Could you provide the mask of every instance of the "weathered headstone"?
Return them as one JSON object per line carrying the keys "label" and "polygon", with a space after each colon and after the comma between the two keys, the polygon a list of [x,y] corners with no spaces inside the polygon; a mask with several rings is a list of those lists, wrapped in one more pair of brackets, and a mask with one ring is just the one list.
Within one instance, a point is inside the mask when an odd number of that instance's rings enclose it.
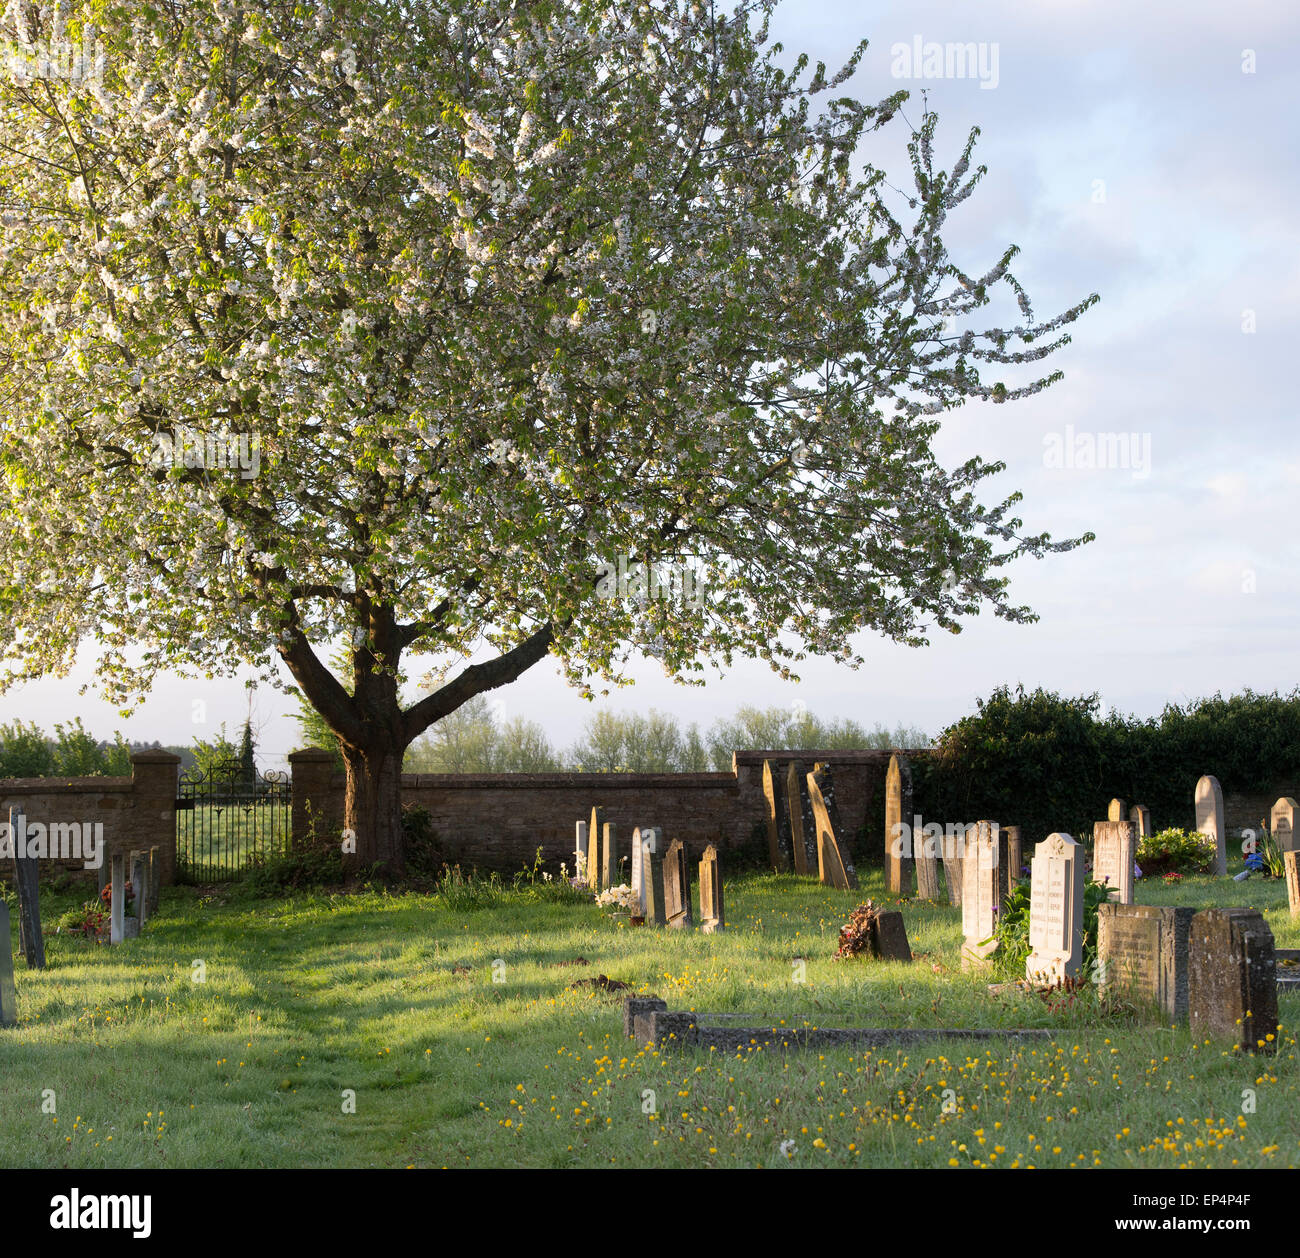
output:
{"label": "weathered headstone", "polygon": [[1083,938],[1084,864],[1079,846],[1070,835],[1057,832],[1038,844],[1031,861],[1030,954],[1026,962],[1026,978],[1032,982],[1052,982],[1077,975],[1082,962]]}
{"label": "weathered headstone", "polygon": [[120,944],[126,936],[125,927],[125,856],[119,852],[110,855],[111,879],[110,925],[110,944]]}
{"label": "weathered headstone", "polygon": [[0,1026],[14,1026],[17,1020],[16,997],[9,911],[7,904],[0,899]]}
{"label": "weathered headstone", "polygon": [[839,857],[851,887],[857,887],[857,879],[851,852],[848,833],[841,819],[836,802],[834,781],[829,764],[822,762],[817,762],[811,775],[816,781],[825,813],[830,822],[831,832],[834,836]]}
{"label": "weathered headstone", "polygon": [[1272,809],[1270,821],[1270,828],[1273,838],[1282,852],[1293,850],[1296,845],[1297,802],[1291,797],[1282,797],[1277,800]]}
{"label": "weathered headstone", "polygon": [[775,768],[771,760],[764,760],[762,767],[762,786],[765,804],[765,819],[768,841],[769,864],[773,872],[784,872],[790,868],[789,835],[785,831],[788,824],[782,804]]}
{"label": "weathered headstone", "polygon": [[1136,804],[1129,809],[1129,820],[1135,825],[1136,838],[1139,843],[1143,839],[1151,837],[1153,832],[1152,828],[1150,810],[1146,805]]}
{"label": "weathered headstone", "polygon": [[1116,822],[1125,820],[1125,801],[1118,798],[1112,798],[1108,806],[1107,821]]}
{"label": "weathered headstone", "polygon": [[877,915],[874,923],[875,939],[875,952],[880,959],[911,962],[913,958],[907,936],[902,912],[897,910],[881,910]]}
{"label": "weathered headstone", "polygon": [[666,926],[665,901],[664,855],[657,843],[652,845],[652,840],[643,837],[642,875],[645,910],[644,914],[646,925]]}
{"label": "weathered headstone", "polygon": [[725,930],[725,916],[721,875],[717,849],[714,844],[708,844],[699,865],[700,915],[700,929],[705,933],[716,933]]}
{"label": "weathered headstone", "polygon": [[887,885],[890,894],[899,896],[912,895],[912,858],[904,848],[903,826],[913,824],[912,788],[911,771],[906,759],[896,753],[891,755],[886,776],[885,829]]}
{"label": "weathered headstone", "polygon": [[619,854],[617,836],[617,823],[606,822],[602,829],[601,875],[601,889],[607,889],[617,885],[619,870]]}
{"label": "weathered headstone", "polygon": [[600,890],[600,845],[604,822],[604,809],[596,805],[593,809],[588,825],[587,884],[591,890]]}
{"label": "weathered headstone", "polygon": [[1276,1052],[1278,1023],[1276,960],[1272,933],[1259,911],[1248,908],[1206,909],[1192,917],[1189,947],[1189,1018],[1193,1035],[1231,1039],[1244,1050],[1269,1054]]}
{"label": "weathered headstone", "polygon": [[1098,983],[1103,989],[1117,988],[1137,998],[1152,1001],[1174,1022],[1186,1019],[1188,1012],[1188,950],[1191,922],[1196,910],[1191,908],[1104,904],[1098,907]]}
{"label": "weathered headstone", "polygon": [[665,915],[668,927],[676,929],[690,928],[693,924],[689,872],[686,852],[681,840],[673,840],[668,846],[663,865]]}
{"label": "weathered headstone", "polygon": [[786,798],[792,836],[791,840],[792,856],[796,873],[807,875],[813,872],[817,863],[816,830],[811,804],[806,787],[806,775],[801,761],[795,760],[789,765],[786,775]]}
{"label": "weathered headstone", "polygon": [[964,941],[962,951],[963,968],[985,961],[996,949],[996,943],[989,938],[995,929],[1002,898],[1000,883],[1001,875],[997,824],[989,821],[979,821],[967,831],[963,856],[962,917]]}
{"label": "weathered headstone", "polygon": [[1285,882],[1287,890],[1291,918],[1300,918],[1300,852],[1294,849],[1283,851],[1282,856]]}
{"label": "weathered headstone", "polygon": [[587,867],[588,853],[588,822],[580,820],[576,823],[575,846],[574,856],[575,860],[575,878],[586,879],[588,875]]}
{"label": "weathered headstone", "polygon": [[950,828],[946,828],[942,842],[942,856],[946,886],[950,905],[954,907],[960,907],[962,903],[962,893],[964,881],[964,870],[963,866],[966,838],[966,830],[951,833]]}
{"label": "weathered headstone", "polygon": [[135,900],[135,910],[141,931],[149,918],[149,883],[148,858],[146,852],[134,852],[131,857],[131,879]]}
{"label": "weathered headstone", "polygon": [[1127,906],[1133,902],[1135,843],[1133,822],[1095,822],[1093,837],[1093,880],[1107,885],[1110,889],[1110,900]]}
{"label": "weathered headstone", "polygon": [[1214,776],[1206,775],[1198,780],[1195,791],[1195,813],[1197,830],[1213,840],[1216,852],[1214,873],[1221,875],[1227,874],[1226,835],[1223,796],[1219,782]]}
{"label": "weathered headstone", "polygon": [[1009,895],[1021,878],[1022,862],[1023,857],[1022,852],[1021,829],[1018,825],[1001,826],[999,833],[1000,887],[1001,898],[1004,906]]}
{"label": "weathered headstone", "polygon": [[819,878],[822,884],[845,890],[856,887],[857,881],[851,863],[845,859],[840,842],[820,786],[817,772],[807,774],[807,785],[814,816],[815,831],[818,843],[818,866]]}
{"label": "weathered headstone", "polygon": [[922,826],[920,816],[914,816],[913,821],[912,837],[918,896],[922,900],[938,901],[940,897],[939,861],[941,857],[943,841],[943,828],[936,823]]}
{"label": "weathered headstone", "polygon": [[650,851],[662,854],[662,829],[656,827],[640,827],[633,834],[632,849],[631,887],[633,892],[632,916],[646,918],[646,870],[644,853],[648,843]]}
{"label": "weathered headstone", "polygon": [[13,864],[15,884],[18,900],[20,945],[29,969],[44,969],[46,964],[39,908],[39,862],[37,857],[27,853],[27,830],[24,809],[14,806],[9,811],[10,838],[13,845]]}

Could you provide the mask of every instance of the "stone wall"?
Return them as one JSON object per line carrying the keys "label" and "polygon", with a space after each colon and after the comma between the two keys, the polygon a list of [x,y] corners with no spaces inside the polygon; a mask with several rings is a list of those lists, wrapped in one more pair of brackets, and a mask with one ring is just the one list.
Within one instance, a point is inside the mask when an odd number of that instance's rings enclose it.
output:
{"label": "stone wall", "polygon": [[[180,758],[164,751],[142,751],[131,755],[132,773],[130,777],[104,777],[0,779],[0,820],[8,821],[10,806],[22,806],[29,825],[39,822],[48,827],[53,823],[102,824],[105,862],[111,852],[159,847],[161,858],[161,881],[164,886],[174,880],[176,860],[176,833],[175,806]],[[89,881],[97,879],[95,871],[85,869],[82,860],[42,860],[42,871],[60,868],[81,874]],[[11,871],[5,868],[0,873],[8,877]]]}
{"label": "stone wall", "polygon": [[[427,808],[445,859],[490,869],[514,870],[531,863],[538,846],[549,860],[572,862],[576,821],[588,818],[594,804],[603,807],[606,820],[618,824],[625,851],[633,827],[661,826],[667,841],[678,837],[695,850],[712,841],[724,851],[749,844],[765,815],[762,781],[762,761],[772,759],[783,787],[786,765],[797,756],[809,771],[818,759],[830,765],[846,837],[858,863],[881,863],[883,857],[884,781],[889,751],[791,751],[736,751],[731,772],[672,774],[592,773],[403,775],[403,804]],[[313,817],[327,833],[342,828],[345,780],[326,751],[310,750],[291,754],[293,789],[293,831],[296,839],[305,835]]]}

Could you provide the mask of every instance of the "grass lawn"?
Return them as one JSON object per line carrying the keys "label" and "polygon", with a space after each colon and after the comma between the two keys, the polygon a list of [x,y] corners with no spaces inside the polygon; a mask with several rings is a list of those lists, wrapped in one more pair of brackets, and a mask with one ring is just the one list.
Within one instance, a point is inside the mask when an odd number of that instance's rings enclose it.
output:
{"label": "grass lawn", "polygon": [[[590,903],[562,904],[511,892],[479,910],[416,894],[301,895],[277,901],[243,899],[237,885],[206,897],[193,888],[169,888],[144,937],[112,949],[47,931],[48,971],[30,974],[17,958],[20,1025],[0,1032],[0,1164],[7,1167],[628,1166],[1294,1166],[1300,1162],[1295,1030],[1300,1000],[1283,996],[1277,1058],[1248,1058],[1132,1009],[1104,1009],[1089,990],[1067,1008],[1052,1008],[1036,997],[990,994],[988,980],[959,971],[960,910],[919,903],[903,905],[915,963],[834,962],[838,926],[862,899],[889,904],[878,872],[858,892],[838,893],[789,875],[727,879],[728,933],[713,936],[638,928]],[[622,1037],[620,996],[568,985],[601,973],[662,996],[672,1008],[749,1012],[814,1025],[1049,1026],[1055,1038],[1019,1048],[948,1040],[911,1050],[655,1054]],[[1279,946],[1300,947],[1281,883],[1190,878],[1177,887],[1138,883],[1139,903],[1248,904],[1265,909]],[[42,907],[47,924],[74,901],[51,894]],[[794,982],[798,957],[807,958],[805,983]]]}

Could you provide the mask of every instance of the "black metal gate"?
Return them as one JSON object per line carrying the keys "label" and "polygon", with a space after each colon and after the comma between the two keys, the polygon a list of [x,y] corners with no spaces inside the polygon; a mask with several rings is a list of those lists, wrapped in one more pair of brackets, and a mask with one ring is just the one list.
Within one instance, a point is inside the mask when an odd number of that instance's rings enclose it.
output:
{"label": "black metal gate", "polygon": [[291,795],[289,774],[285,772],[258,773],[233,760],[204,769],[194,768],[180,775],[177,803],[177,880],[194,883],[224,881],[239,877],[253,861],[288,852],[291,841]]}

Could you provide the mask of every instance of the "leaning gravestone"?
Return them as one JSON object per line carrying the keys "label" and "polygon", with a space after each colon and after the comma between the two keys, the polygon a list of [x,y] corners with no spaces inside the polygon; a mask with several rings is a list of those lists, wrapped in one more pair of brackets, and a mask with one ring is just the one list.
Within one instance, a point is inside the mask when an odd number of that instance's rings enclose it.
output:
{"label": "leaning gravestone", "polygon": [[874,950],[879,959],[910,962],[913,958],[907,936],[902,912],[897,910],[881,910],[876,916],[874,923]]}
{"label": "leaning gravestone", "polygon": [[1216,854],[1214,872],[1219,875],[1227,874],[1226,837],[1223,796],[1219,782],[1214,776],[1206,775],[1197,780],[1195,794],[1195,810],[1197,831],[1213,840]]}
{"label": "leaning gravestone", "polygon": [[699,864],[700,928],[703,933],[716,933],[725,930],[725,917],[719,860],[716,846],[711,843],[706,848]]}
{"label": "leaning gravestone", "polygon": [[969,968],[984,961],[996,950],[997,944],[990,938],[995,930],[1001,899],[998,830],[996,823],[981,820],[968,829],[962,861],[963,879],[961,898],[963,934],[962,968]]}
{"label": "leaning gravestone", "polygon": [[125,914],[125,857],[121,852],[110,855],[111,881],[110,924],[110,944],[115,945],[121,943],[126,937]]}
{"label": "leaning gravestone", "polygon": [[603,808],[596,806],[592,811],[588,827],[587,884],[590,889],[600,890],[600,846],[602,833],[605,822]]}
{"label": "leaning gravestone", "polygon": [[840,858],[851,886],[857,887],[857,879],[849,844],[848,833],[842,822],[836,802],[834,782],[829,764],[822,762],[816,762],[811,776],[815,777],[825,813],[829,820]]}
{"label": "leaning gravestone", "polygon": [[588,825],[586,821],[579,820],[576,824],[575,845],[574,855],[575,859],[575,878],[586,879],[587,875],[588,843]]}
{"label": "leaning gravestone", "polygon": [[796,873],[806,875],[812,873],[817,865],[816,830],[812,808],[806,787],[806,775],[801,761],[795,760],[788,766],[786,777],[786,798],[792,837],[791,842],[793,862]]}
{"label": "leaning gravestone", "polygon": [[765,804],[765,822],[767,831],[769,863],[773,872],[784,872],[790,867],[789,852],[789,836],[784,833],[782,804],[772,761],[764,759],[762,767],[762,786]]}
{"label": "leaning gravestone", "polygon": [[1098,963],[1099,985],[1105,989],[1117,988],[1138,999],[1154,1002],[1171,1021],[1182,1021],[1188,1015],[1188,959],[1191,922],[1197,910],[1191,908],[1126,905],[1110,903],[1098,907]]}
{"label": "leaning gravestone", "polygon": [[962,903],[962,891],[964,879],[963,861],[967,836],[973,827],[968,827],[960,833],[954,834],[946,831],[942,840],[942,857],[947,890],[950,906],[960,907]]}
{"label": "leaning gravestone", "polygon": [[668,927],[675,929],[687,929],[693,926],[689,872],[686,852],[681,840],[673,840],[666,852],[663,866],[664,900],[665,915]]}
{"label": "leaning gravestone", "polygon": [[1125,818],[1125,801],[1118,798],[1114,798],[1109,802],[1107,820],[1113,822],[1123,821]]}
{"label": "leaning gravestone", "polygon": [[1129,811],[1129,819],[1135,826],[1136,837],[1138,841],[1152,836],[1150,809],[1146,805],[1134,804]]}
{"label": "leaning gravestone", "polygon": [[0,1026],[11,1026],[17,1024],[16,997],[9,911],[7,904],[0,899]]}
{"label": "leaning gravestone", "polygon": [[920,899],[938,902],[940,896],[939,861],[943,843],[943,828],[936,823],[930,823],[921,828],[915,824],[920,818],[914,818],[912,835],[917,885],[917,894]]}
{"label": "leaning gravestone", "polygon": [[1109,821],[1094,823],[1093,846],[1093,880],[1106,885],[1110,890],[1110,900],[1127,905],[1133,903],[1135,847],[1133,823]]}
{"label": "leaning gravestone", "polygon": [[27,854],[27,830],[24,809],[15,806],[10,808],[9,819],[16,890],[18,899],[20,944],[29,969],[44,969],[46,964],[39,910],[39,862],[37,856]]}
{"label": "leaning gravestone", "polygon": [[814,772],[807,775],[808,792],[812,804],[818,844],[818,864],[819,878],[822,884],[845,890],[854,888],[857,884],[856,875],[852,865],[845,857],[819,782],[819,774]]}
{"label": "leaning gravestone", "polygon": [[1233,1039],[1242,1050],[1271,1054],[1276,1051],[1278,1024],[1276,960],[1272,933],[1259,912],[1251,908],[1206,909],[1193,916],[1190,929],[1189,958],[1189,1012],[1192,1034]]}
{"label": "leaning gravestone", "polygon": [[1082,962],[1083,936],[1084,866],[1080,847],[1070,835],[1057,832],[1038,844],[1031,862],[1030,954],[1026,962],[1026,978],[1032,982],[1052,982],[1077,975]]}
{"label": "leaning gravestone", "polygon": [[1270,824],[1271,833],[1282,853],[1295,849],[1296,839],[1296,822],[1297,804],[1295,800],[1289,797],[1281,797],[1274,805],[1271,813]]}
{"label": "leaning gravestone", "polygon": [[[886,779],[885,830],[887,883],[890,894],[898,896],[910,895],[912,891],[912,861],[909,852],[904,850],[903,826],[913,824],[912,787],[911,771],[906,759],[895,753],[890,756]],[[913,834],[912,843],[917,840]]]}

